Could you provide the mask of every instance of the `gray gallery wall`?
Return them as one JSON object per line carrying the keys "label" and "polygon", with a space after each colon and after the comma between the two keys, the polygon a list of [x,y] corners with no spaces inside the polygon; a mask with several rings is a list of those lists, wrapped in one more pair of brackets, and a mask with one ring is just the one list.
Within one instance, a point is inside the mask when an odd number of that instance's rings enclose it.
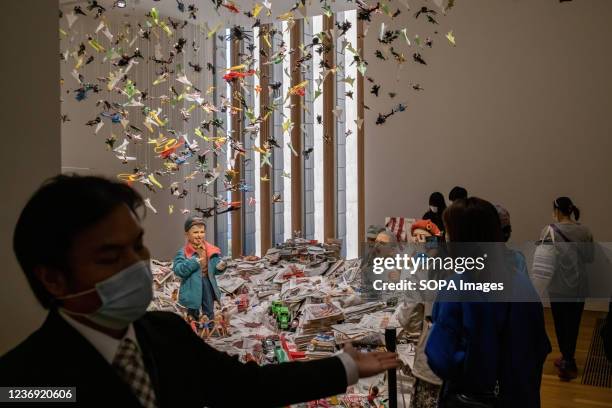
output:
{"label": "gray gallery wall", "polygon": [[44,312],[31,293],[12,251],[12,234],[18,216],[25,202],[43,180],[60,172],[60,144],[59,65],[48,62],[58,60],[58,34],[57,3],[52,1],[21,0],[3,3],[0,15],[0,46],[3,64],[0,86],[2,132],[5,144],[0,151],[2,170],[0,174],[3,200],[0,215],[0,257],[2,261],[2,283],[0,287],[0,334],[0,355],[24,338],[41,323],[44,317]]}
{"label": "gray gallery wall", "polygon": [[[597,0],[561,3],[555,0],[471,0],[458,2],[448,16],[437,16],[439,36],[434,36],[434,46],[420,51],[428,66],[412,63],[412,55],[402,38],[395,43],[409,59],[396,81],[395,63],[379,63],[373,55],[379,45],[377,39],[381,21],[394,28],[407,27],[410,34],[433,32],[431,24],[414,20],[414,10],[409,12],[396,1],[395,6],[404,12],[394,21],[377,17],[366,40],[366,55],[370,63],[368,72],[382,87],[379,99],[370,94],[368,81],[365,103],[372,109],[366,113],[365,168],[366,225],[380,223],[387,215],[420,216],[427,210],[429,193],[438,190],[447,195],[451,187],[458,184],[467,187],[471,194],[505,205],[511,212],[515,240],[535,239],[544,224],[550,222],[553,198],[560,195],[571,196],[583,212],[584,220],[599,240],[612,240],[612,217],[608,217],[612,199],[610,154],[612,146],[612,54],[609,47],[612,42],[612,2]],[[378,112],[388,111],[397,102],[407,102],[408,110],[393,117],[383,126],[374,125]],[[444,36],[450,29],[454,30],[458,47],[452,48]],[[409,90],[410,82],[419,82],[425,90],[419,93]],[[399,95],[392,101],[385,93],[394,89]]]}

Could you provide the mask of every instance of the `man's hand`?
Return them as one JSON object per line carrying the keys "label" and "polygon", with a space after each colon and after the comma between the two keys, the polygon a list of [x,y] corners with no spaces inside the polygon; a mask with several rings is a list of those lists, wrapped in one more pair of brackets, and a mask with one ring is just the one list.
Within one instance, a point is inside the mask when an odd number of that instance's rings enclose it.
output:
{"label": "man's hand", "polygon": [[354,349],[350,342],[344,345],[344,351],[351,356],[357,365],[359,373],[359,377],[362,378],[370,377],[390,369],[394,369],[399,367],[401,363],[396,353],[388,352],[376,352],[362,353]]}
{"label": "man's hand", "polygon": [[205,261],[206,262],[208,261],[207,256],[206,250],[204,246],[202,245],[198,247],[195,247],[196,253],[197,253],[201,263]]}

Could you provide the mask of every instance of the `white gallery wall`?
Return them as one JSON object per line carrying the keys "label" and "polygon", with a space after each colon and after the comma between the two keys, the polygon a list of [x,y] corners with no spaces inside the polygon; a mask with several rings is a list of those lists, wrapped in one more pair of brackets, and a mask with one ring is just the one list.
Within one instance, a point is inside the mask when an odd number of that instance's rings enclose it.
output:
{"label": "white gallery wall", "polygon": [[[446,197],[454,184],[466,187],[469,193],[506,206],[511,213],[514,241],[537,239],[543,225],[551,221],[552,201],[556,196],[569,195],[583,212],[583,220],[592,230],[597,241],[612,240],[612,219],[609,215],[612,198],[610,179],[612,175],[612,54],[609,49],[612,42],[612,1],[589,0],[560,3],[555,0],[460,0],[447,16],[437,15],[439,35],[433,36],[434,46],[420,51],[428,66],[411,62],[415,46],[408,48],[402,36],[394,44],[409,58],[398,77],[395,62],[381,62],[374,57],[375,50],[381,48],[377,40],[381,21],[398,30],[406,27],[409,35],[433,33],[432,25],[414,17],[415,9],[408,11],[397,1],[391,9],[402,9],[402,14],[393,21],[386,17],[376,17],[365,41],[365,55],[369,62],[368,73],[382,87],[378,98],[369,93],[371,84],[366,81],[365,102],[371,109],[365,113],[365,175],[366,225],[384,223],[385,215],[421,217],[428,208],[428,197],[432,191],[442,191]],[[393,116],[382,126],[374,125],[378,112],[387,112],[398,102],[407,103],[407,111]],[[452,28],[458,45],[454,49],[444,36]],[[424,90],[419,93],[410,89],[410,83],[420,83]],[[386,95],[390,90],[399,93],[393,100]]]}

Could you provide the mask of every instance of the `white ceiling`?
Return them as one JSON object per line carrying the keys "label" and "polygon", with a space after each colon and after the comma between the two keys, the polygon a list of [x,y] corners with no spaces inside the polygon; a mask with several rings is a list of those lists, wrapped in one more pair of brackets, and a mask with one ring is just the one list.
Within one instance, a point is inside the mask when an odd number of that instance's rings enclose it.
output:
{"label": "white ceiling", "polygon": [[[217,24],[223,22],[229,25],[237,24],[252,25],[253,20],[244,16],[243,12],[251,10],[256,3],[261,3],[261,1],[247,0],[233,0],[242,13],[236,14],[221,6],[218,14],[211,0],[182,0],[186,7],[194,3],[198,10],[196,23],[202,23]],[[176,0],[126,0],[128,6],[124,9],[114,9],[130,15],[143,15],[153,7],[157,7],[161,15],[177,19],[182,19],[194,22],[187,14],[179,12]],[[295,4],[295,0],[270,0],[272,7],[272,15],[267,17],[264,9],[260,14],[261,21],[265,23],[274,20],[277,16],[286,12]],[[306,7],[294,12],[297,18],[305,15],[309,16],[322,14],[320,0],[306,0]],[[351,0],[327,0],[334,11],[342,11],[356,8],[355,2]],[[59,0],[59,4],[64,10],[72,8],[75,4],[79,4],[84,11],[88,0]],[[111,11],[115,0],[98,0],[99,3]]]}

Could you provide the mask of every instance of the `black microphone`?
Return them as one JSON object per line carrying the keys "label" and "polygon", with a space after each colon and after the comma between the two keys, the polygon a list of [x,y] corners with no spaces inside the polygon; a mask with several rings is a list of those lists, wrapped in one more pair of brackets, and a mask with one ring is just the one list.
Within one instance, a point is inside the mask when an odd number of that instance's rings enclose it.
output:
{"label": "black microphone", "polygon": [[[397,384],[396,369],[394,368],[387,371],[388,382],[389,408],[397,408]],[[389,352],[396,352],[396,328],[385,328],[385,341],[386,347]]]}

